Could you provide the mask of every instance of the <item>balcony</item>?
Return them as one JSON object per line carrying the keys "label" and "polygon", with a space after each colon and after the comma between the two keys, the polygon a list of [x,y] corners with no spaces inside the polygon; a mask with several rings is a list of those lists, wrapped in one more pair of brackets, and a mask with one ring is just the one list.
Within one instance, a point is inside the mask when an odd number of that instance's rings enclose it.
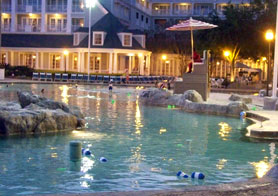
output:
{"label": "balcony", "polygon": [[67,10],[67,5],[48,5],[46,6],[46,10],[47,12],[56,13],[65,12],[66,14]]}
{"label": "balcony", "polygon": [[1,6],[2,12],[11,12],[11,5],[7,4],[2,4]]}
{"label": "balcony", "polygon": [[41,12],[41,5],[17,5],[16,8],[17,12],[30,13],[37,12]]}
{"label": "balcony", "polygon": [[194,14],[192,15],[199,16],[208,16],[210,12],[211,14],[212,10],[213,9],[200,9],[202,10],[198,9],[194,9],[194,13],[193,11]]}
{"label": "balcony", "polygon": [[3,32],[10,32],[11,30],[11,25],[9,24],[3,24],[1,30]]}
{"label": "balcony", "polygon": [[17,31],[20,32],[40,32],[41,30],[41,26],[37,25],[26,25],[18,24],[17,27]]}
{"label": "balcony", "polygon": [[47,27],[47,31],[50,32],[57,33],[66,32],[66,28],[62,28],[61,26],[56,26],[48,25]]}
{"label": "balcony", "polygon": [[72,12],[75,13],[83,13],[84,11],[84,6],[78,5],[73,5],[72,8]]}
{"label": "balcony", "polygon": [[160,16],[165,15],[169,15],[170,13],[170,9],[167,9],[163,10],[152,10],[153,15]]}
{"label": "balcony", "polygon": [[173,10],[173,14],[176,15],[181,15],[185,16],[193,14],[192,13],[192,11],[190,10]]}
{"label": "balcony", "polygon": [[74,32],[80,28],[81,27],[83,27],[83,25],[79,24],[81,25],[72,25],[72,32]]}

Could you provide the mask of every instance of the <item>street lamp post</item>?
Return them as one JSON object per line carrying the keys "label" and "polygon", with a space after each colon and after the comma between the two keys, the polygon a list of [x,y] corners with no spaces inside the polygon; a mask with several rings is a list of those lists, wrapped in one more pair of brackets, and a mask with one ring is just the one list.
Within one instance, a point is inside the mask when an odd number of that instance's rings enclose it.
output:
{"label": "street lamp post", "polygon": [[271,55],[271,42],[274,38],[274,34],[273,34],[272,30],[267,30],[267,32],[265,34],[265,38],[268,42],[268,60],[267,75],[267,82],[266,91],[266,95],[269,96],[269,91],[270,75]]}
{"label": "street lamp post", "polygon": [[91,40],[91,8],[94,7],[95,7],[95,0],[86,0],[86,7],[89,8],[89,19],[88,30],[89,28],[88,37],[88,82],[89,82],[90,66],[90,56]]}

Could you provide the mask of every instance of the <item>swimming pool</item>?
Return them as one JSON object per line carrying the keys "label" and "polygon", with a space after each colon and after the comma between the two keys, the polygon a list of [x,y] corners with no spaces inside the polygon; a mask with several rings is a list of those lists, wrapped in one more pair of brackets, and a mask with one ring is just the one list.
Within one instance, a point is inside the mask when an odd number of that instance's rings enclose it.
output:
{"label": "swimming pool", "polygon": [[[248,179],[257,176],[261,177],[276,158],[276,152],[275,143],[259,143],[251,142],[244,136],[247,123],[238,119],[218,116],[211,116],[186,113],[179,110],[141,105],[138,99],[136,88],[114,88],[110,95],[107,87],[99,86],[78,86],[31,84],[33,85],[0,85],[0,97],[4,100],[16,100],[16,93],[17,89],[26,90],[31,90],[35,93],[40,94],[41,88],[45,89],[44,96],[70,104],[79,106],[85,112],[88,129],[81,131],[73,131],[69,133],[54,134],[37,137],[32,136],[23,138],[16,137],[0,139],[0,195],[23,195],[61,193],[82,193],[108,191],[122,191],[153,190],[182,188],[189,185],[203,185],[225,183]],[[68,143],[73,140],[80,140],[84,148],[89,148],[94,156],[89,158],[84,156],[80,164],[74,164],[69,161],[69,152]],[[206,176],[205,180],[178,179],[175,174],[181,170],[189,174],[195,171],[203,172]],[[102,164],[99,160],[100,156],[107,158],[108,162]]]}

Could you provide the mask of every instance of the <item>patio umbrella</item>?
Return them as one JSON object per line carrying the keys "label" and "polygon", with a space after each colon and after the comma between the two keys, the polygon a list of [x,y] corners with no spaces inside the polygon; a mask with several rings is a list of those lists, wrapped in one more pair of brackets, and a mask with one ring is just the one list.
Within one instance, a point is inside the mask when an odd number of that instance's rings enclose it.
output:
{"label": "patio umbrella", "polygon": [[191,42],[192,60],[192,64],[194,63],[193,56],[194,49],[193,36],[193,30],[197,30],[210,29],[218,27],[215,25],[200,21],[192,19],[192,17],[189,18],[191,19],[184,21],[183,21],[166,29],[166,30],[173,31],[191,31]]}

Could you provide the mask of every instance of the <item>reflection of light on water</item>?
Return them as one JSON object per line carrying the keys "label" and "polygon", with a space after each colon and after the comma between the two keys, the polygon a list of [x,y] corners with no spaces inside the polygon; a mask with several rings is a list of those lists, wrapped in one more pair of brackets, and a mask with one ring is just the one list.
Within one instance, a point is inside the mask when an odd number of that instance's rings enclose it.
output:
{"label": "reflection of light on water", "polygon": [[77,131],[76,130],[72,131],[73,138],[74,137],[78,138],[82,138],[86,137],[86,139],[94,138],[95,139],[99,140],[103,138],[106,134],[97,133],[82,131]]}
{"label": "reflection of light on water", "polygon": [[140,127],[141,129],[143,126],[143,124],[141,122],[141,115],[140,111],[138,98],[137,97],[136,104],[136,109],[135,118],[135,122],[136,132],[134,132],[138,135],[142,134],[141,133]]}
{"label": "reflection of light on water", "polygon": [[220,159],[218,163],[219,164],[216,164],[217,169],[221,170],[222,169],[224,168],[225,164],[227,161],[226,159]]}
{"label": "reflection of light on water", "polygon": [[266,174],[270,167],[270,164],[268,162],[264,161],[259,161],[261,162],[252,162],[249,164],[253,165],[256,172],[256,176],[259,178],[263,177]]}
{"label": "reflection of light on water", "polygon": [[219,133],[218,133],[223,140],[227,140],[227,137],[229,137],[229,134],[232,129],[228,124],[224,122],[221,122],[218,124],[220,127]]}
{"label": "reflection of light on water", "polygon": [[85,173],[89,170],[93,168],[95,161],[93,160],[89,157],[83,157],[81,163],[82,164],[81,167],[81,171]]}
{"label": "reflection of light on water", "polygon": [[58,156],[58,154],[56,153],[51,153],[51,157],[53,158],[57,158]]}
{"label": "reflection of light on water", "polygon": [[140,167],[139,167],[142,160],[144,159],[142,155],[141,154],[141,150],[142,144],[141,144],[135,148],[133,148],[131,149],[132,155],[130,159],[128,160],[133,163],[135,164],[131,164],[129,167],[130,171],[132,172],[136,172],[140,171]]}
{"label": "reflection of light on water", "polygon": [[160,130],[160,134],[167,132],[168,131],[164,128],[161,128]]}
{"label": "reflection of light on water", "polygon": [[274,162],[277,156],[275,153],[275,148],[276,150],[275,143],[271,143],[269,144],[270,150],[270,156],[271,158],[269,162],[270,164],[274,164]]}
{"label": "reflection of light on water", "polygon": [[90,186],[87,181],[83,181],[81,182],[80,183],[81,187],[87,188],[90,187]]}
{"label": "reflection of light on water", "polygon": [[61,96],[63,97],[62,102],[66,103],[67,105],[68,103],[68,93],[69,87],[65,85],[62,86],[58,88],[62,91]]}

